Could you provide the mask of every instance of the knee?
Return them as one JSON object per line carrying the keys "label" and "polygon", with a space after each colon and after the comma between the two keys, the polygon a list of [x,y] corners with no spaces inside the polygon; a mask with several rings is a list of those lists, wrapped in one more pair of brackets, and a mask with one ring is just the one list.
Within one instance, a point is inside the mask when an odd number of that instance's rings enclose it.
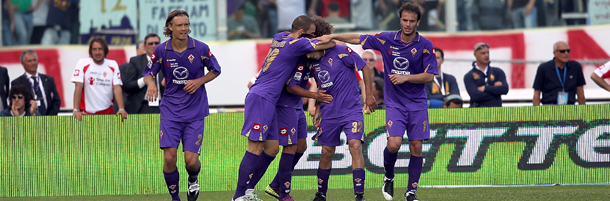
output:
{"label": "knee", "polygon": [[271,147],[273,148],[268,148],[264,149],[264,151],[267,155],[272,156],[277,156],[277,155],[279,152],[279,147]]}
{"label": "knee", "polygon": [[165,164],[173,166],[175,166],[177,161],[177,157],[176,155],[166,154],[164,158],[164,160]]}
{"label": "knee", "polygon": [[387,147],[388,151],[392,153],[394,153],[398,152],[401,146],[401,144],[389,143],[388,142]]}
{"label": "knee", "polygon": [[306,140],[302,139],[304,140],[299,140],[297,144],[297,147],[296,152],[300,153],[304,153],[307,149],[307,147]]}
{"label": "knee", "polygon": [[358,139],[357,142],[353,142],[349,143],[349,149],[352,154],[352,155],[357,154],[362,154],[362,144]]}
{"label": "knee", "polygon": [[418,141],[420,140],[416,141],[411,141],[410,144],[410,151],[412,155],[417,156],[422,156],[422,141]]}
{"label": "knee", "polygon": [[335,149],[333,148],[335,147],[332,147],[324,146],[322,150],[321,158],[322,156],[322,158],[329,159],[333,157]]}

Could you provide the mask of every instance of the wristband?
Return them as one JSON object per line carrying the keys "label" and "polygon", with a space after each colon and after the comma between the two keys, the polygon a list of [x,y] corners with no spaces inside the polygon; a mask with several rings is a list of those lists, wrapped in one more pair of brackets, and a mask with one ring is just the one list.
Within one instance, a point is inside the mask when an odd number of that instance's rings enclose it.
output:
{"label": "wristband", "polygon": [[74,110],[73,108],[73,113],[77,112],[81,112],[81,110],[76,108]]}

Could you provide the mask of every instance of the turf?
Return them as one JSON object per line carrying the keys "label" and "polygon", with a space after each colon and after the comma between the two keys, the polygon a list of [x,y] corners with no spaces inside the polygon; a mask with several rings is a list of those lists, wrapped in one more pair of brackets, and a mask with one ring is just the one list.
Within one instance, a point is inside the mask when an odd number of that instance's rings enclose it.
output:
{"label": "turf", "polygon": [[[418,192],[418,198],[425,201],[444,200],[528,200],[536,201],[575,200],[588,200],[586,201],[606,200],[610,200],[610,185],[584,185],[580,186],[549,186],[527,187],[500,187],[478,188],[421,188]],[[23,201],[27,200],[70,201],[84,200],[91,201],[104,201],[108,200],[127,201],[168,201],[170,197],[166,194],[155,194],[151,195],[128,195],[106,196],[82,196],[60,197],[36,197],[14,198],[1,198],[2,201]],[[201,201],[230,201],[234,192],[222,191],[224,192],[202,192],[198,200]],[[328,191],[328,201],[349,201],[354,200],[352,189],[338,189]],[[315,191],[311,190],[297,190],[292,193],[296,201],[304,201],[312,199]],[[365,198],[370,201],[384,201],[379,189],[368,188],[365,193]],[[263,192],[259,192],[261,200],[273,201],[274,199]],[[397,195],[394,200],[405,200],[401,195]],[[396,192],[403,192],[407,189],[397,187]],[[186,200],[186,194],[181,194],[181,199]]]}

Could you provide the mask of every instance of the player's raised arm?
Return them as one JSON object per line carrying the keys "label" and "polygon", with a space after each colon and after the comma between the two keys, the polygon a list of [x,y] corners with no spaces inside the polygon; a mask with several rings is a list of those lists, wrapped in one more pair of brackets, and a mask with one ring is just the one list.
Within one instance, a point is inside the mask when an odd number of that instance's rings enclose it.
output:
{"label": "player's raised arm", "polygon": [[355,44],[360,44],[360,34],[331,34],[329,35],[325,35],[315,38],[314,39],[314,40],[318,40],[321,43],[326,43],[332,41],[333,39],[336,40],[348,43]]}

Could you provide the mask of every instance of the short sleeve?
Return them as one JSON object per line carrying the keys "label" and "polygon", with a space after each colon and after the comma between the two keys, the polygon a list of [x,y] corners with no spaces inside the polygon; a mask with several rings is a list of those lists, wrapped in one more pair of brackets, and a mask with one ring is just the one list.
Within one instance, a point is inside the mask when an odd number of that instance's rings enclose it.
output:
{"label": "short sleeve", "polygon": [[298,56],[308,54],[306,53],[314,52],[318,41],[314,40],[310,40],[306,38],[299,38],[288,42],[290,46],[290,51],[292,51],[294,55]]}
{"label": "short sleeve", "polygon": [[606,78],[610,78],[610,61],[599,67],[594,71],[595,74],[601,78],[605,79]]}
{"label": "short sleeve", "polygon": [[[113,63],[109,65],[112,66],[113,66],[115,70],[113,72],[113,85],[123,85],[122,81],[120,77],[120,69],[118,68],[118,64],[115,62],[111,62]],[[115,66],[117,67],[114,67]]]}
{"label": "short sleeve", "polygon": [[204,50],[206,50],[206,52],[202,53],[201,57],[202,61],[202,63],[206,66],[208,70],[218,75],[219,74],[221,73],[221,68],[216,58],[213,54],[209,48],[206,44]]}
{"label": "short sleeve", "polygon": [[434,50],[431,42],[426,42],[428,43],[424,46],[423,53],[423,58],[424,72],[437,75],[439,74],[438,69],[435,52]]}
{"label": "short sleeve", "polygon": [[84,73],[85,75],[84,69],[85,65],[87,65],[85,59],[80,59],[77,63],[77,64],[72,75],[71,82],[75,82],[82,83],[84,82]]}
{"label": "short sleeve", "polygon": [[544,87],[545,80],[544,69],[544,63],[538,67],[533,86],[534,89],[537,90],[542,91]]}
{"label": "short sleeve", "polygon": [[367,34],[360,35],[360,42],[361,44],[363,49],[373,49],[384,52],[383,51],[383,44],[384,40],[377,37],[383,33],[379,33],[375,35],[365,35]]}
{"label": "short sleeve", "polygon": [[577,62],[577,66],[576,66],[579,72],[577,83],[577,86],[582,86],[586,85],[586,81],[585,80],[584,75],[581,64]]}
{"label": "short sleeve", "polygon": [[296,68],[294,68],[291,75],[292,75],[292,78],[287,82],[287,86],[295,86],[300,84],[303,80],[303,75],[309,73],[309,71],[307,67],[307,59],[305,59],[301,57],[297,62],[297,64]]}
{"label": "short sleeve", "polygon": [[162,65],[163,58],[162,58],[164,55],[162,53],[163,46],[162,45],[158,45],[156,49],[154,51],[151,57],[151,59],[142,73],[142,76],[152,75],[153,76],[157,75]]}

